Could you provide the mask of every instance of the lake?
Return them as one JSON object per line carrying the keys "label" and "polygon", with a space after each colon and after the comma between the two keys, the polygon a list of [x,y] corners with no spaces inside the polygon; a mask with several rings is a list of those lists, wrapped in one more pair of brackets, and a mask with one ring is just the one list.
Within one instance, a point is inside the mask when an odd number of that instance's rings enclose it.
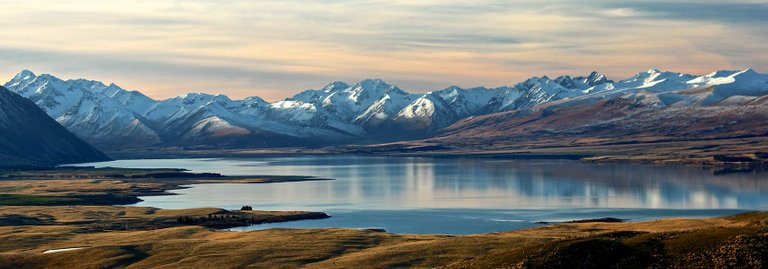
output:
{"label": "lake", "polygon": [[297,210],[320,211],[330,214],[333,218],[241,227],[234,230],[248,230],[280,227],[295,228],[332,227],[355,228],[382,228],[395,233],[420,233],[465,234],[494,232],[539,226],[538,222],[554,222],[588,218],[615,217],[637,221],[671,217],[698,217],[727,215],[752,210],[768,210],[768,173],[758,172],[721,173],[699,167],[611,163],[592,163],[564,160],[507,160],[501,159],[386,157],[342,155],[295,157],[179,159],[122,160],[82,165],[134,168],[183,168],[195,172],[213,172],[228,175],[294,175],[330,178],[335,180],[263,184],[197,184],[185,189],[171,191],[179,195],[139,197],[144,200],[136,205],[172,209],[203,207],[238,209],[243,205],[249,205],[258,210]]}

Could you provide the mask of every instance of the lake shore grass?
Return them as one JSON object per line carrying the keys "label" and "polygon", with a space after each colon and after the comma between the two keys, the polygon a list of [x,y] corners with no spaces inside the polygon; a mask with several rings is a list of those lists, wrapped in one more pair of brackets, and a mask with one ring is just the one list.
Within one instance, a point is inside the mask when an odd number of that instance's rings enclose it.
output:
{"label": "lake shore grass", "polygon": [[[184,210],[165,210],[141,207],[122,207],[113,205],[128,205],[140,202],[139,196],[170,195],[169,190],[180,189],[189,184],[236,183],[258,184],[330,179],[299,176],[225,176],[209,173],[191,173],[178,169],[142,169],[66,167],[53,169],[9,170],[0,171],[0,226],[11,226],[32,224],[39,225],[78,225],[85,229],[154,229],[188,225],[194,225],[216,228],[227,228],[257,224],[298,220],[327,218],[326,213],[297,211],[289,212],[243,210],[229,210],[209,208]],[[59,210],[67,212],[67,216],[60,215]],[[125,215],[130,212],[136,213],[129,217]]]}
{"label": "lake shore grass", "polygon": [[53,168],[0,170],[0,206],[5,205],[19,206],[24,205],[126,205],[140,202],[139,196],[170,195],[169,190],[183,189],[185,185],[219,183],[238,183],[255,184],[331,180],[307,176],[226,176],[214,173],[191,173],[181,169],[136,169],[114,168],[72,167]]}
{"label": "lake shore grass", "polygon": [[[586,223],[567,223],[506,232],[462,236],[393,234],[365,229],[278,229],[242,232],[231,232],[191,225],[155,229],[85,230],[76,225],[42,225],[0,226],[0,264],[10,268],[96,268],[115,267],[138,268],[241,268],[245,267],[268,268],[435,268],[561,268],[565,266],[597,268],[709,268],[716,267],[746,268],[764,266],[768,252],[768,213],[747,213],[729,217],[694,219],[667,219],[645,222],[619,223],[594,222]],[[72,214],[66,211],[51,217],[76,222],[85,216],[114,214],[123,214],[127,219],[147,215],[146,208],[107,208],[76,206]],[[19,207],[14,214],[33,213],[43,209]],[[175,216],[178,212],[160,210],[149,215]],[[195,209],[195,214],[205,214],[217,209]]]}

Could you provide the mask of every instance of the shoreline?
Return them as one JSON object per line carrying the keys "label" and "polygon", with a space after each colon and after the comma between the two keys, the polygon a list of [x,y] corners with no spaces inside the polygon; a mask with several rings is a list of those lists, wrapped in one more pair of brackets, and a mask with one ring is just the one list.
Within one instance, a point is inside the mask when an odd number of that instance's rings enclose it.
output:
{"label": "shoreline", "polygon": [[[328,180],[332,179],[303,176],[224,176],[212,173],[189,173],[182,169],[138,169],[75,167],[64,167],[53,169],[15,170],[0,170],[0,213],[6,213],[0,219],[0,226],[33,224],[50,225],[57,224],[49,219],[35,217],[35,215],[23,216],[8,215],[7,211],[27,207],[37,207],[38,215],[50,215],[45,211],[53,211],[63,208],[70,210],[82,207],[84,211],[91,207],[118,208],[126,206],[153,211],[162,209],[133,206],[142,200],[138,197],[147,196],[176,195],[168,191],[187,188],[187,185],[228,183],[257,184]],[[164,210],[177,213],[170,220],[166,218],[161,221],[151,218],[144,223],[138,224],[130,220],[124,220],[139,226],[157,228],[186,225],[190,224],[221,229],[258,224],[309,219],[320,219],[331,217],[322,212],[288,211],[229,210],[221,209],[203,214],[195,211],[205,209],[191,208],[182,210]]]}
{"label": "shoreline", "polygon": [[[41,168],[29,170],[19,169],[0,169],[0,182],[16,181],[73,180],[91,180],[118,181],[127,184],[128,189],[109,189],[104,191],[103,197],[115,197],[113,205],[126,205],[139,203],[138,196],[176,195],[167,191],[188,188],[183,185],[202,184],[233,183],[256,184],[279,183],[334,180],[326,178],[320,178],[313,176],[246,175],[242,176],[228,176],[215,173],[192,173],[187,170],[178,168],[120,168],[106,167],[102,168],[88,167],[76,167],[69,166],[53,168]],[[91,204],[79,204],[82,205],[111,205],[101,201]],[[65,203],[55,205],[78,205]],[[72,197],[78,195],[70,195],[62,197]]]}
{"label": "shoreline", "polygon": [[[501,160],[564,160],[598,164],[605,163],[640,165],[662,165],[695,167],[710,170],[715,174],[739,173],[744,172],[763,172],[768,171],[768,160],[757,162],[717,162],[709,160],[693,159],[688,160],[670,159],[646,159],[635,157],[591,154],[587,153],[551,152],[517,151],[519,150],[482,152],[428,152],[406,153],[381,153],[359,152],[322,152],[314,151],[310,153],[305,153],[295,149],[284,151],[273,151],[256,153],[237,150],[227,153],[209,152],[177,155],[173,154],[160,156],[153,155],[151,159],[165,159],[188,158],[194,159],[203,158],[258,158],[281,157],[314,156],[331,156],[340,155],[378,157],[410,157],[433,158],[455,158]],[[151,156],[132,155],[120,155],[127,158],[121,160],[135,160],[144,159]]]}
{"label": "shoreline", "polygon": [[598,163],[607,162],[682,165],[688,165],[718,169],[761,169],[768,170],[768,147],[754,147],[757,145],[768,144],[768,137],[736,137],[730,138],[687,140],[655,140],[571,145],[547,144],[493,145],[481,148],[476,145],[456,145],[448,146],[438,142],[420,141],[405,141],[386,144],[362,145],[347,145],[331,147],[304,148],[300,147],[278,148],[222,149],[144,148],[105,152],[110,156],[119,159],[135,159],[158,158],[162,159],[185,158],[243,158],[301,156],[321,156],[339,154],[370,156],[387,156],[449,158],[490,158],[519,159],[563,159]]}

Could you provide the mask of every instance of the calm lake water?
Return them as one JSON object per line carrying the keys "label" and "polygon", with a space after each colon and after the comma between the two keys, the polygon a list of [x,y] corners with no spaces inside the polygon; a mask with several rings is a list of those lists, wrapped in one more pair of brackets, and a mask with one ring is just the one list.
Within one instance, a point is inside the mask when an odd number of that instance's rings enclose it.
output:
{"label": "calm lake water", "polygon": [[493,232],[538,226],[539,221],[550,222],[589,218],[610,217],[626,218],[635,221],[671,217],[695,217],[727,215],[750,210],[768,210],[768,174],[755,172],[719,173],[695,167],[630,164],[598,164],[561,160],[507,160],[352,156],[323,156],[253,158],[130,160],[122,160],[84,165],[136,168],[184,168],[196,172],[214,172],[226,175],[301,175],[336,179],[331,181],[318,181],[264,184],[196,184],[187,189],[172,191],[180,195],[141,197],[144,201],[136,205],[174,209],[200,207],[219,207],[238,210],[243,204],[262,210],[300,210],[321,211],[330,214],[333,218],[253,226],[237,229],[248,230],[280,227],[297,228],[317,227],[380,228],[397,233],[432,233],[461,234]]}

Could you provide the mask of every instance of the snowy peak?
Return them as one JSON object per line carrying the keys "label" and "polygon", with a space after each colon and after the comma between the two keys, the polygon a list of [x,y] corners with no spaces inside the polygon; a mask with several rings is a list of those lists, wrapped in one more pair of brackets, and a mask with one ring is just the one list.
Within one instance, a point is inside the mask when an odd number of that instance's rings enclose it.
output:
{"label": "snowy peak", "polygon": [[36,77],[36,76],[32,71],[25,69],[21,70],[14,78],[27,79]]}
{"label": "snowy peak", "polygon": [[242,100],[244,103],[251,104],[265,105],[269,103],[262,98],[257,96],[251,96]]}
{"label": "snowy peak", "polygon": [[365,89],[378,89],[382,88],[386,89],[391,88],[396,88],[394,85],[386,83],[384,80],[380,79],[367,79],[359,82],[355,84],[352,88],[357,88],[354,86],[359,86]]}
{"label": "snowy peak", "polygon": [[767,75],[760,74],[753,69],[752,68],[748,68],[746,69],[738,72],[731,75],[731,77],[747,79],[756,79],[765,78],[766,76]]}
{"label": "snowy peak", "polygon": [[401,117],[410,119],[417,118],[428,119],[432,117],[434,113],[438,110],[437,108],[442,105],[442,102],[438,99],[431,95],[424,95],[413,102],[403,109],[398,113],[398,117]]}
{"label": "snowy peak", "polygon": [[200,106],[205,105],[209,103],[215,102],[228,103],[233,101],[226,96],[221,94],[194,93],[188,93],[169,99],[168,101],[179,103],[185,106],[191,107],[196,106]]}
{"label": "snowy peak", "polygon": [[750,68],[743,70],[719,70],[710,74],[692,79],[687,83],[694,84],[698,86],[709,86],[726,84],[733,83],[737,81],[759,81],[765,79],[766,75],[761,74]]}
{"label": "snowy peak", "polygon": [[31,80],[36,78],[36,76],[32,71],[24,69],[16,75],[15,75],[11,81],[11,83],[16,82],[18,82],[24,80]]}
{"label": "snowy peak", "polygon": [[86,89],[73,85],[50,75],[44,74],[39,76],[23,75],[24,76],[17,75],[15,79],[5,84],[6,88],[31,100],[50,115],[51,117],[56,118],[64,114],[72,107],[77,105],[78,101],[91,93]]}
{"label": "snowy peak", "polygon": [[734,73],[729,76],[721,78],[710,78],[705,84],[715,86],[712,98],[721,97],[724,99],[735,95],[744,96],[762,96],[768,94],[768,75],[758,73],[752,69],[747,69]]}
{"label": "snowy peak", "polygon": [[122,92],[123,92],[127,91],[125,90],[113,83],[112,83],[103,89],[104,95],[105,94],[108,96],[113,97],[118,94]]}
{"label": "snowy peak", "polygon": [[573,78],[568,75],[564,75],[557,78],[554,81],[559,84],[565,88],[570,89],[574,89],[585,90],[592,87],[609,83],[615,82],[606,78],[606,76],[595,71],[593,71],[587,76],[580,76]]}
{"label": "snowy peak", "polygon": [[24,69],[13,77],[10,81],[7,82],[4,86],[8,88],[13,87],[20,87],[24,86],[21,84],[26,84],[31,83],[31,82],[36,80],[37,76],[31,71]]}
{"label": "snowy peak", "polygon": [[361,118],[370,118],[372,114],[380,114],[376,117],[382,118],[382,113],[391,113],[393,109],[392,106],[405,106],[400,103],[409,99],[409,94],[401,90],[395,86],[387,83],[380,79],[367,79],[354,84],[345,89],[336,91],[329,94],[318,104],[330,114],[344,121],[350,122],[355,121],[359,122]]}
{"label": "snowy peak", "polygon": [[350,85],[344,82],[339,81],[335,81],[327,85],[322,88],[322,91],[327,92],[333,92],[342,90],[350,87]]}
{"label": "snowy peak", "polygon": [[318,103],[325,99],[329,95],[339,91],[341,91],[350,87],[350,85],[346,83],[338,81],[336,81],[329,84],[318,90],[310,89],[311,90],[306,90],[293,96],[291,99],[307,103]]}
{"label": "snowy peak", "polygon": [[646,83],[656,80],[662,73],[660,70],[656,69],[650,69],[644,72],[637,73],[633,76],[627,79],[620,81],[620,83],[632,83],[638,85],[636,86],[641,86]]}
{"label": "snowy peak", "polygon": [[552,80],[545,76],[541,77],[534,77],[529,79],[522,83],[516,85],[516,87],[522,90],[526,91],[530,93],[544,94],[548,96],[553,96],[569,92],[567,88],[564,87],[555,81]]}
{"label": "snowy peak", "polygon": [[108,87],[101,82],[92,80],[80,79],[75,79],[73,80],[67,80],[66,82],[74,87],[85,89],[89,91],[95,93],[102,92]]}
{"label": "snowy peak", "polygon": [[396,86],[387,83],[380,79],[368,79],[357,83],[344,90],[344,92],[349,92],[348,98],[353,101],[358,102],[365,102],[372,99],[378,100],[388,94],[406,95],[407,94]]}
{"label": "snowy peak", "polygon": [[609,88],[613,89],[614,92],[622,92],[638,90],[642,90],[652,92],[662,92],[690,88],[688,82],[697,76],[686,74],[662,71],[655,69],[651,69],[645,72],[638,73],[627,79],[615,83],[611,83]]}
{"label": "snowy peak", "polygon": [[450,107],[441,99],[434,95],[427,94],[420,97],[397,113],[395,126],[401,127],[401,131],[412,132],[431,132],[446,127],[456,121],[457,117]]}
{"label": "snowy peak", "polygon": [[588,76],[580,76],[573,78],[568,75],[564,75],[559,77],[553,80],[562,86],[567,89],[574,89],[585,90],[595,86],[601,85],[609,83],[613,83],[613,80],[609,80],[605,75],[601,74],[596,71],[592,71]]}
{"label": "snowy peak", "polygon": [[[347,99],[352,102],[365,102],[369,99],[377,99],[383,97],[383,95],[388,93],[407,94],[395,86],[387,83],[380,79],[367,79],[351,85],[338,81],[330,83],[319,90],[307,90],[295,95],[291,99],[307,103],[312,103],[330,105],[335,102],[339,102],[343,99]],[[331,100],[328,98],[334,98]]]}
{"label": "snowy peak", "polygon": [[615,81],[610,80],[603,74],[596,72],[598,71],[593,71],[586,77],[578,77],[577,80],[579,80],[586,85],[590,86],[595,86],[604,84],[608,83],[612,83]]}
{"label": "snowy peak", "polygon": [[568,75],[564,75],[555,79],[555,82],[566,88],[570,89],[574,89],[578,88],[578,87],[573,79]]}
{"label": "snowy peak", "polygon": [[491,100],[499,95],[502,91],[502,89],[490,89],[481,87],[477,88],[463,89],[456,86],[452,86],[443,90],[431,93],[442,99],[447,106],[446,107],[452,111],[452,113],[459,117],[463,117],[480,114],[487,109]]}

